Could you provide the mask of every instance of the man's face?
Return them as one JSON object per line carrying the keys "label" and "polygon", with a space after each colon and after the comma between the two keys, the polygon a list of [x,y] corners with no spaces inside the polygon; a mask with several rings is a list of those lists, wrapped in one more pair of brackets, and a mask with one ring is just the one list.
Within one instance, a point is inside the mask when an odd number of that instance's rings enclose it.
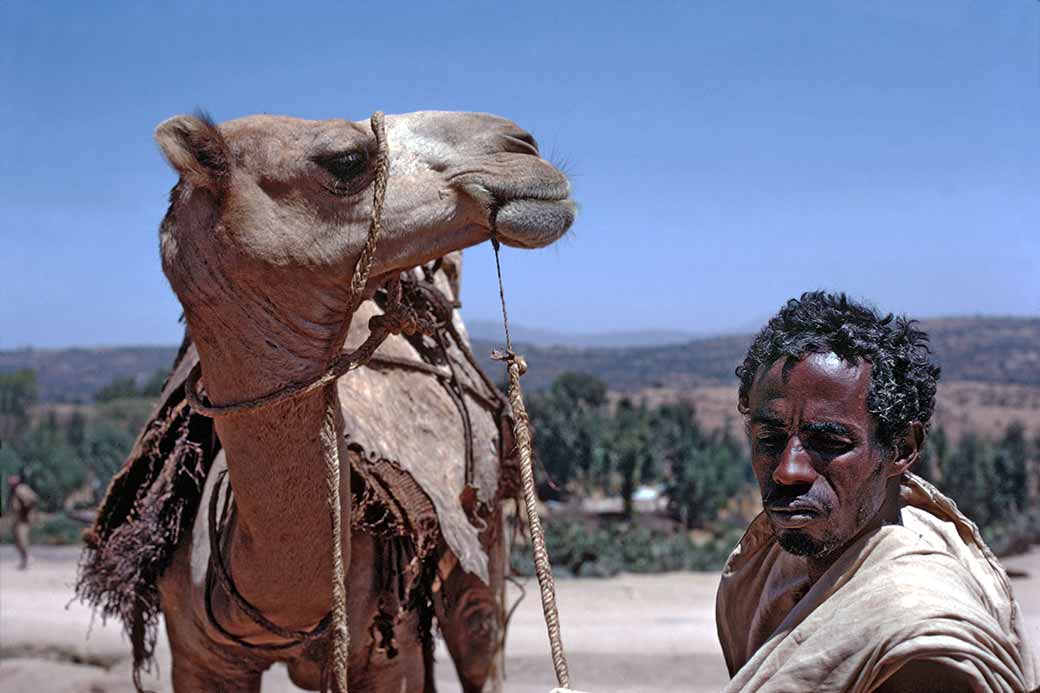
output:
{"label": "man's face", "polygon": [[865,361],[853,367],[833,354],[810,354],[800,360],[784,358],[758,371],[748,396],[748,427],[754,472],[760,486],[765,511],[783,549],[795,554],[821,558],[844,546],[877,515],[885,499],[888,454],[875,444],[875,423],[866,406],[872,366]]}

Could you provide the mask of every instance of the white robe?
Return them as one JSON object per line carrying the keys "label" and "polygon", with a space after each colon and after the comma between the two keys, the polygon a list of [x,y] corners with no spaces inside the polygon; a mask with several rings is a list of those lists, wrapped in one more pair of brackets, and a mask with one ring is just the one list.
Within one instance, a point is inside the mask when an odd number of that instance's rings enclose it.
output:
{"label": "white robe", "polygon": [[972,681],[976,691],[1019,693],[1037,688],[1039,664],[1025,640],[1020,610],[1013,597],[1006,574],[983,541],[976,526],[958,511],[955,504],[922,479],[906,474],[901,489],[903,524],[883,527],[852,544],[815,584],[809,585],[804,559],[781,550],[763,513],[754,520],[726,564],[717,597],[716,614],[720,640],[732,678],[726,692],[789,692],[803,691],[868,693],[910,661],[932,661],[957,669]]}

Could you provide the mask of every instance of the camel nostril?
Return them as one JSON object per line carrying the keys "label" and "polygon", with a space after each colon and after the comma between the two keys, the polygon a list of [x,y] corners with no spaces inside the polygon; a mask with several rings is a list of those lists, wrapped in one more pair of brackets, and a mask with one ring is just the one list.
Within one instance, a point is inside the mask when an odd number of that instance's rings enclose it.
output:
{"label": "camel nostril", "polygon": [[520,130],[516,130],[506,134],[505,137],[507,151],[518,153],[527,153],[535,155],[539,155],[538,145],[536,140],[530,133]]}

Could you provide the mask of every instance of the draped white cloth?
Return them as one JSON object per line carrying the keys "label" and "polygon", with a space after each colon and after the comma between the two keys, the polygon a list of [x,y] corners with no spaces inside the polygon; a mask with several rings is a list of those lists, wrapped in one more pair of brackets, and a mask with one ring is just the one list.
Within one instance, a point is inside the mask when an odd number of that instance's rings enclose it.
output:
{"label": "draped white cloth", "polygon": [[1006,573],[983,541],[976,526],[958,511],[955,504],[918,476],[906,475],[901,486],[903,524],[881,527],[850,546],[815,584],[809,585],[804,559],[781,550],[764,514],[754,520],[726,564],[717,596],[716,613],[719,637],[732,678],[726,692],[786,692],[803,691],[868,693],[910,661],[932,661],[957,669],[972,681],[975,691],[1019,693],[1037,688],[1040,664],[1026,642],[1020,610],[1013,597]]}

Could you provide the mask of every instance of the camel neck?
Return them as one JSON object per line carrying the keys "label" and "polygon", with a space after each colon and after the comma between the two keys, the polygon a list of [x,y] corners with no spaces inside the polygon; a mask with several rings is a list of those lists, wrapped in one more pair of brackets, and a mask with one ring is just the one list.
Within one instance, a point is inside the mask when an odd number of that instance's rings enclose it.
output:
{"label": "camel neck", "polygon": [[[317,391],[286,403],[218,419],[216,426],[225,454],[238,517],[227,555],[235,573],[240,591],[275,622],[313,625],[329,608],[329,587],[331,531],[326,503],[325,461],[321,438],[325,401],[322,391]],[[349,473],[341,474],[341,498],[349,498]],[[288,603],[293,605],[281,622],[275,617]],[[341,459],[346,459],[346,451],[340,450]],[[310,599],[301,599],[300,595],[311,595]],[[265,566],[262,571],[250,568]]]}
{"label": "camel neck", "polygon": [[[227,542],[226,557],[240,592],[275,623],[302,628],[313,626],[330,609],[331,539],[322,433],[326,400],[321,388],[286,401],[215,418],[215,428],[225,452],[229,480],[234,493],[237,520]],[[292,340],[298,329],[281,321],[254,319],[238,321],[244,327],[234,334],[212,330],[213,320],[202,323],[188,319],[198,348],[205,394],[215,404],[239,403],[276,391],[290,383],[312,379],[323,371],[329,348],[327,339]],[[341,475],[340,498],[349,498],[349,473]],[[234,305],[222,304],[223,312],[248,311],[244,302]],[[339,399],[335,394],[335,413],[339,417]]]}
{"label": "camel neck", "polygon": [[[326,462],[322,436],[326,407],[325,393],[320,389],[275,404],[215,418],[215,427],[225,454],[238,517],[226,553],[240,591],[274,622],[310,627],[329,610],[332,535],[327,504]],[[249,313],[252,318],[234,321],[244,327],[234,334],[210,329],[212,320],[198,326],[188,315],[200,357],[203,384],[210,401],[219,405],[243,402],[283,389],[287,384],[315,380],[325,369],[344,318],[333,318],[331,308],[318,320],[293,323],[271,317],[259,318],[244,300],[235,305],[221,304],[222,311]],[[340,473],[340,499],[350,499],[349,473]],[[342,430],[338,393],[333,386],[333,404],[338,430]],[[347,460],[340,438],[340,460]],[[307,330],[312,338],[299,338]]]}

